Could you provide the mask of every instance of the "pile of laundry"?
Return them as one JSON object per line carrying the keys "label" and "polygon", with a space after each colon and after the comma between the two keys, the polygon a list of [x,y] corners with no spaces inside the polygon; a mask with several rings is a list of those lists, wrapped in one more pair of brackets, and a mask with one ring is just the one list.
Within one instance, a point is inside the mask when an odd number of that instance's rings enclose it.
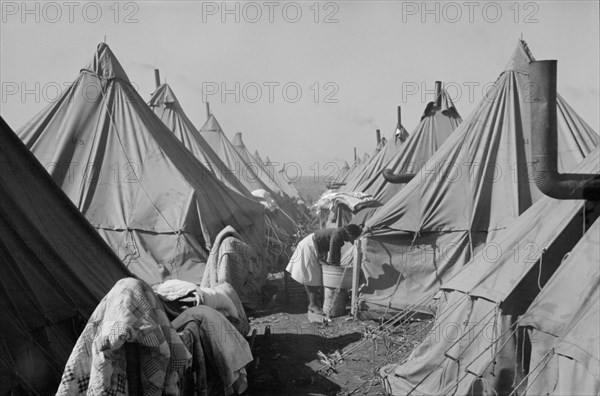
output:
{"label": "pile of laundry", "polygon": [[222,283],[212,288],[204,288],[189,282],[177,280],[170,280],[152,287],[140,280],[131,277],[119,280],[96,308],[74,348],[65,367],[57,395],[105,394],[110,395],[189,395],[230,395],[243,393],[247,388],[246,365],[253,360],[249,345],[244,337],[249,329],[247,317],[237,294],[230,284]]}
{"label": "pile of laundry", "polygon": [[319,199],[312,207],[313,211],[320,211],[325,210],[335,211],[338,205],[344,205],[349,208],[353,213],[363,208],[378,204],[378,202],[371,194],[360,192],[332,192],[330,191],[323,194]]}

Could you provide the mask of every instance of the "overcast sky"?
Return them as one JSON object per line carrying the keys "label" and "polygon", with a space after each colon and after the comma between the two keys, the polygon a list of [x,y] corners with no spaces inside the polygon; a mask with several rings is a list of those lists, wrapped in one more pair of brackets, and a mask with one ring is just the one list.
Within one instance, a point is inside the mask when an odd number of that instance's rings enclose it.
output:
{"label": "overcast sky", "polygon": [[460,113],[465,119],[482,96],[485,85],[493,82],[506,64],[521,34],[537,59],[559,59],[559,92],[597,132],[599,125],[599,19],[598,0],[581,1],[415,2],[408,1],[256,2],[151,1],[129,2],[39,2],[2,1],[0,79],[2,86],[0,114],[15,130],[57,97],[57,87],[75,81],[81,68],[91,60],[97,44],[105,39],[144,99],[148,100],[154,88],[153,68],[160,68],[161,78],[170,84],[188,115],[199,129],[206,117],[203,101],[206,97],[229,138],[241,131],[249,149],[278,162],[293,161],[302,164],[305,174],[326,172],[325,163],[332,160],[352,160],[354,146],[360,154],[374,150],[376,127],[390,137],[396,124],[396,105],[403,106],[403,124],[409,132],[415,127],[427,101],[431,100],[435,79],[446,83]]}

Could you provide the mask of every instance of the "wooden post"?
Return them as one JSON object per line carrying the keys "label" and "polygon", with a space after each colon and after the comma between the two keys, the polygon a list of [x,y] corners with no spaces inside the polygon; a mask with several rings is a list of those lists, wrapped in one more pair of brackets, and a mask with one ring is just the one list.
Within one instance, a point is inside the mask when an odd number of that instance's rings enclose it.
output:
{"label": "wooden post", "polygon": [[206,107],[207,119],[210,118],[210,114],[211,115],[209,102],[208,101],[205,103]]}
{"label": "wooden post", "polygon": [[377,145],[378,147],[381,141],[381,134],[380,129],[376,129],[376,135]]}
{"label": "wooden post", "polygon": [[355,245],[353,269],[352,285],[351,306],[351,313],[354,319],[357,319],[359,310],[358,303],[358,291],[361,269],[361,264],[362,256],[361,245],[362,239],[358,239]]}

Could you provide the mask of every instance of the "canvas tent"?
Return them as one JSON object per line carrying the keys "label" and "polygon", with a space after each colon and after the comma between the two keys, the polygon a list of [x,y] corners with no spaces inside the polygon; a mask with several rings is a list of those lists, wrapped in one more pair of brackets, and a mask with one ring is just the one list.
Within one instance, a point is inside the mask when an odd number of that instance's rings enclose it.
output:
{"label": "canvas tent", "polygon": [[196,129],[191,121],[184,112],[178,100],[170,86],[166,83],[159,86],[153,94],[148,104],[163,122],[175,135],[194,155],[203,165],[214,173],[216,177],[231,189],[247,197],[251,197],[251,193],[237,178],[202,137]]}
{"label": "canvas tent", "polygon": [[256,174],[265,187],[265,190],[270,193],[272,197],[278,205],[282,215],[278,221],[279,224],[291,231],[295,230],[296,225],[295,221],[292,217],[293,211],[287,196],[274,180],[272,176],[273,170],[265,168],[262,161],[256,159],[245,146],[242,138],[242,134],[238,131],[232,141],[233,145],[248,166],[256,170]]}
{"label": "canvas tent", "polygon": [[366,181],[374,177],[380,177],[380,173],[387,165],[390,161],[399,151],[406,139],[402,140],[400,136],[409,136],[403,126],[400,126],[401,130],[406,133],[396,134],[390,139],[385,141],[385,144],[381,146],[377,153],[374,154],[359,176],[352,181],[348,181],[345,185],[340,188],[340,191],[346,191],[348,192],[359,191],[363,192],[359,186]]}
{"label": "canvas tent", "polygon": [[[264,162],[258,152],[259,151],[255,151],[254,156],[258,163],[263,165],[263,167],[268,174],[272,176],[272,178],[275,182],[281,189],[285,195],[289,198],[294,199],[300,199],[299,193],[295,188],[289,181],[285,173],[286,169],[286,164],[280,164],[271,161],[267,156]],[[277,166],[281,165],[281,167],[278,171]]]}
{"label": "canvas tent", "polygon": [[[293,183],[299,180],[301,176],[301,172],[300,168],[296,165],[291,165],[288,163],[283,163],[278,171],[277,169],[276,181],[281,184],[284,190],[288,196],[295,200],[300,200],[301,196],[296,188]],[[270,160],[269,157],[266,157],[266,163],[267,167],[275,168],[278,164]],[[293,168],[291,175],[287,169]]]}
{"label": "canvas tent", "polygon": [[133,88],[121,65],[107,45],[101,42],[90,64],[82,69],[77,79],[61,96],[20,129],[17,134],[48,170],[55,180],[131,271],[151,285],[174,277],[196,283],[200,281],[211,244],[218,233],[228,225],[234,227],[246,240],[260,249],[264,242],[263,208],[256,202],[229,189],[185,147],[152,111]]}
{"label": "canvas tent", "polygon": [[279,202],[283,201],[279,198],[284,196],[282,189],[275,183],[270,174],[252,155],[245,145],[243,141],[241,132],[237,132],[231,142],[234,147],[243,159],[246,165],[255,169],[255,173],[266,188],[265,189],[273,194],[273,198]]}
{"label": "canvas tent", "polygon": [[0,395],[26,393],[51,394],[56,391],[66,362],[81,330],[98,303],[118,280],[131,275],[102,239],[4,121],[0,118],[0,356]]}
{"label": "canvas tent", "polygon": [[[487,242],[491,241],[539,198],[542,194],[531,181],[527,165],[530,161],[530,132],[528,93],[528,62],[533,59],[525,43],[519,41],[516,49],[489,95],[483,98],[472,113],[454,132],[408,184],[383,206],[379,208],[366,224],[366,237],[361,241],[362,267],[367,283],[360,295],[364,309],[379,310],[408,308],[431,313],[431,308],[420,302],[474,256]],[[558,100],[558,157],[560,172],[572,170],[598,143],[598,136],[559,95]]]}
{"label": "canvas tent", "polygon": [[344,161],[344,163],[340,169],[339,172],[333,182],[333,184],[338,184],[343,183],[343,181],[348,173],[350,169],[350,166],[347,161]]}
{"label": "canvas tent", "polygon": [[[289,196],[284,190],[280,184],[275,177],[275,173],[277,173],[275,169],[267,165],[260,155],[256,149],[254,153],[249,157],[261,170],[261,174],[268,176],[269,180],[273,182],[280,192],[279,195],[286,198],[289,198]],[[239,135],[241,140],[241,132],[235,135]],[[238,146],[234,147],[239,150]],[[245,146],[243,146],[245,150]]]}
{"label": "canvas tent", "polygon": [[247,161],[238,151],[225,135],[214,114],[210,114],[206,122],[200,130],[200,134],[228,167],[246,187],[249,191],[264,190],[268,192],[276,199],[275,193],[263,182],[261,173],[256,163],[250,165]]}
{"label": "canvas tent", "polygon": [[406,184],[395,184],[387,182],[380,174],[383,169],[388,168],[397,173],[414,173],[418,172],[447,139],[450,135],[460,124],[462,120],[456,108],[446,90],[441,88],[439,98],[428,104],[425,109],[420,121],[404,143],[400,146],[397,142],[389,142],[373,164],[373,168],[367,172],[355,185],[353,191],[359,191],[370,194],[382,204],[388,202]]}
{"label": "canvas tent", "polygon": [[[446,394],[469,395],[510,394],[523,380],[529,368],[529,347],[531,343],[523,330],[517,327],[517,317],[525,312],[544,285],[560,265],[564,257],[584,235],[597,229],[596,225],[586,233],[586,229],[598,216],[598,211],[586,213],[583,200],[557,200],[544,196],[520,216],[516,221],[483,247],[470,263],[442,286],[442,294],[435,320],[426,337],[412,352],[406,361],[384,367],[382,371],[387,389],[396,395],[439,395]],[[600,150],[596,149],[576,170],[586,173],[600,172]],[[546,305],[553,313],[566,312]],[[584,298],[586,293],[571,293]],[[569,296],[568,300],[575,300],[579,297]],[[568,298],[563,294],[554,298]]]}
{"label": "canvas tent", "polygon": [[353,163],[348,170],[346,174],[340,181],[340,183],[344,183],[345,184],[353,178],[360,170],[363,164],[361,158],[357,157],[358,158],[355,158]]}
{"label": "canvas tent", "polygon": [[600,219],[596,221],[571,252],[519,321],[519,325],[530,329],[530,338],[535,341],[532,345],[529,374],[523,385],[527,395],[600,395],[600,330],[598,326],[600,322],[600,269],[598,261],[600,256]]}
{"label": "canvas tent", "polygon": [[362,160],[362,166],[360,170],[354,173],[353,177],[351,179],[347,179],[344,185],[339,188],[339,192],[349,192],[358,191],[354,189],[358,183],[364,178],[365,173],[369,173],[372,172],[372,162],[384,148],[386,145],[386,138],[380,140],[371,155],[369,156],[365,153]]}
{"label": "canvas tent", "polygon": [[[296,203],[292,199],[286,192],[286,190],[282,185],[288,184],[283,180],[278,179],[280,175],[272,165],[267,166],[256,150],[255,153],[251,158],[255,160],[256,165],[260,167],[262,174],[269,177],[270,180],[277,185],[281,192],[280,196],[276,197],[279,204],[279,210],[270,214],[273,220],[273,228],[278,228],[277,232],[278,236],[274,239],[279,239],[284,245],[291,246],[293,242],[293,235],[298,231],[297,220],[299,216]],[[246,151],[245,157],[248,152]]]}
{"label": "canvas tent", "polygon": [[[296,224],[289,218],[289,214],[285,213],[285,203],[278,194],[272,191],[262,179],[265,176],[254,160],[249,164],[246,159],[227,138],[215,116],[211,113],[206,122],[200,130],[201,135],[227,166],[251,192],[266,192],[278,204],[276,210],[269,210],[267,218],[267,241],[266,252],[270,266],[281,260],[281,254],[286,251],[286,246],[289,240],[288,236],[296,231]],[[281,241],[280,236],[282,230],[285,230],[287,235]]]}
{"label": "canvas tent", "polygon": [[399,121],[395,131],[394,137],[393,141],[398,141],[401,143],[405,142],[408,139],[409,135],[408,131],[405,129],[400,120]]}
{"label": "canvas tent", "polygon": [[281,220],[282,225],[289,221],[286,227],[291,230],[296,227],[296,222],[293,218],[296,214],[295,206],[290,199],[290,198],[276,180],[276,174],[279,175],[273,167],[266,167],[262,160],[253,156],[245,145],[242,137],[242,133],[237,132],[232,140],[232,144],[249,166],[258,168],[257,175],[268,189],[273,194],[273,198],[278,204],[284,216],[287,220]]}
{"label": "canvas tent", "polygon": [[348,193],[360,193],[367,194],[374,198],[374,202],[354,210],[343,205],[337,205],[337,213],[330,217],[330,222],[335,219],[338,226],[350,223],[362,224],[373,215],[377,207],[391,199],[405,184],[395,184],[387,182],[381,175],[382,170],[388,168],[397,173],[416,173],[442,144],[460,123],[461,119],[451,99],[445,90],[440,88],[436,100],[428,103],[419,123],[404,143],[401,139],[403,128],[393,141],[385,144],[361,170],[352,177],[347,179],[346,184],[339,190]]}

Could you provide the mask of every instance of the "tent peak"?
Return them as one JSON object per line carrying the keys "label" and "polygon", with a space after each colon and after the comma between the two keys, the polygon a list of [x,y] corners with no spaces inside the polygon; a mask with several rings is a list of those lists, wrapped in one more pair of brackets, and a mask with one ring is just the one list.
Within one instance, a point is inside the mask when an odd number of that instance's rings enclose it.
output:
{"label": "tent peak", "polygon": [[266,161],[264,161],[257,150],[256,149],[253,155],[256,160],[259,164],[265,165],[269,165],[267,164],[271,161],[268,161],[268,157]]}
{"label": "tent peak", "polygon": [[517,41],[517,45],[509,61],[504,69],[505,71],[510,70],[521,72],[527,74],[529,70],[528,65],[530,61],[534,61],[535,59],[529,48],[527,44],[524,40],[520,39]]}
{"label": "tent peak", "polygon": [[460,116],[450,96],[446,90],[441,87],[441,82],[436,81],[436,87],[440,82],[440,90],[439,94],[434,101],[428,103],[422,116],[421,115],[421,120],[427,117],[435,115],[436,111],[441,111],[445,115],[449,117],[455,118],[459,118]]}
{"label": "tent peak", "polygon": [[223,131],[219,123],[213,113],[211,113],[208,119],[205,123],[200,130],[200,132],[219,132],[223,133]]}
{"label": "tent peak", "polygon": [[242,133],[237,131],[232,140],[232,144],[237,147],[245,147],[245,145],[242,138]]}
{"label": "tent peak", "polygon": [[181,107],[176,96],[171,88],[167,83],[162,83],[156,90],[153,94],[148,104],[151,107],[155,107],[163,105],[175,108],[181,111]]}
{"label": "tent peak", "polygon": [[110,48],[106,43],[100,43],[97,47],[94,57],[88,65],[81,70],[84,70],[90,72],[98,76],[99,78],[104,80],[119,79],[124,81],[130,83],[129,79],[123,68]]}

